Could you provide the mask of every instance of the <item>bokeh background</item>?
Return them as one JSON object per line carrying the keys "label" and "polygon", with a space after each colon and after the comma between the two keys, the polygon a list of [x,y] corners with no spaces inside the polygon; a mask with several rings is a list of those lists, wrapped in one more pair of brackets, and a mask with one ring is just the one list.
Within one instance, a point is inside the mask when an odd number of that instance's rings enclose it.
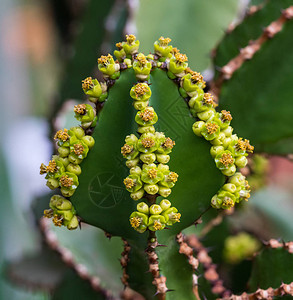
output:
{"label": "bokeh background", "polygon": [[[53,150],[50,140],[53,125],[60,129],[64,124],[75,123],[68,116],[71,112],[73,102],[84,98],[80,84],[82,79],[96,71],[95,60],[101,55],[113,50],[115,43],[123,39],[124,34],[134,33],[141,42],[141,50],[147,53],[152,51],[153,42],[161,36],[170,36],[178,49],[185,49],[190,62],[190,67],[203,73],[206,80],[213,77],[211,53],[227,30],[231,30],[241,19],[249,7],[263,1],[233,0],[103,0],[99,1],[93,0],[0,0],[0,7],[0,142],[0,262],[1,266],[0,299],[50,299],[50,289],[26,284],[21,278],[25,272],[33,273],[34,269],[19,270],[21,274],[17,273],[18,266],[11,272],[7,272],[8,264],[37,253],[42,250],[42,238],[38,229],[36,199],[49,192],[44,179],[39,174],[40,162],[48,162]],[[250,212],[260,207],[267,213],[274,216],[279,220],[279,215],[285,216],[279,226],[287,238],[293,237],[293,224],[289,222],[293,206],[291,181],[293,168],[292,164],[286,158],[270,157],[266,168],[268,172],[262,182],[267,185],[252,196]],[[276,201],[281,201],[280,211],[276,211]],[[278,236],[278,229],[273,235]]]}

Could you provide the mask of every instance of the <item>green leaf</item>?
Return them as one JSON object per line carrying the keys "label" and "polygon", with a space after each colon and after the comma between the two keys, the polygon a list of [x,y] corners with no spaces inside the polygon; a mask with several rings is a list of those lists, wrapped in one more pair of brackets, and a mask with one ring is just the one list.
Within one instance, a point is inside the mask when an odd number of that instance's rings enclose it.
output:
{"label": "green leaf", "polygon": [[259,288],[266,289],[270,287],[277,288],[283,283],[290,284],[293,280],[293,254],[291,254],[286,250],[282,248],[273,249],[271,248],[265,248],[256,256],[253,262],[252,274],[248,284],[251,292],[255,291]]}
{"label": "green leaf", "polygon": [[[284,26],[283,30],[270,40],[266,41],[250,61],[245,62],[240,69],[235,72],[231,79],[223,84],[220,96],[220,104],[221,108],[226,108],[231,111],[233,118],[232,125],[239,136],[242,136],[249,139],[257,152],[266,151],[271,154],[283,154],[292,153],[293,149],[292,145],[293,129],[292,123],[293,107],[291,101],[293,94],[292,84],[293,76],[292,70],[293,58],[292,52],[287,50],[293,48],[293,41],[291,38],[293,30],[293,22],[288,21]],[[286,143],[278,148],[273,144],[277,143],[281,144],[283,139]]]}
{"label": "green leaf", "polygon": [[[114,235],[137,238],[138,234],[129,226],[129,216],[136,207],[136,202],[131,199],[123,184],[123,180],[129,173],[122,156],[120,150],[126,135],[135,132],[136,126],[134,120],[135,110],[132,106],[132,102],[129,93],[131,87],[134,82],[134,76],[130,70],[122,73],[121,77],[110,91],[108,99],[100,115],[99,121],[93,135],[96,143],[81,166],[83,172],[79,178],[80,184],[72,199],[78,214],[85,222],[101,228]],[[192,224],[210,205],[210,200],[224,182],[224,177],[217,168],[209,152],[210,144],[206,141],[194,135],[192,125],[195,121],[190,115],[187,105],[179,94],[177,86],[169,79],[164,71],[154,70],[151,76],[152,97],[149,104],[154,106],[159,118],[156,128],[176,141],[169,165],[171,169],[179,174],[179,179],[169,198],[182,214],[182,221],[171,228],[166,235],[174,235],[184,228]]]}
{"label": "green leaf", "polygon": [[[280,17],[280,12],[292,4],[292,0],[281,0],[277,1],[273,0],[269,0],[263,8],[252,15],[245,17],[243,21],[230,33],[225,35],[223,39],[218,46],[216,50],[216,54],[214,58],[214,65],[218,68],[222,67],[227,64],[230,60],[239,54],[239,49],[240,49],[248,45],[250,40],[254,40],[258,38],[263,32],[264,27],[268,26],[272,22]],[[260,2],[264,2],[263,0]]]}
{"label": "green leaf", "polygon": [[81,230],[69,231],[65,228],[58,228],[52,225],[51,229],[56,235],[60,247],[63,247],[69,250],[72,254],[75,263],[85,265],[90,275],[99,277],[101,281],[101,286],[111,291],[115,295],[119,295],[123,287],[120,279],[121,275],[121,267],[119,261],[123,248],[121,238],[114,237],[109,240],[101,230],[87,225],[82,225]]}
{"label": "green leaf", "polygon": [[97,291],[93,290],[89,282],[84,280],[77,275],[74,271],[69,271],[60,285],[56,290],[52,296],[51,300],[77,299],[86,299],[105,300],[107,299],[103,294]]}
{"label": "green leaf", "polygon": [[220,0],[216,1],[208,0],[203,1],[197,0],[185,0],[183,3],[176,0],[163,0],[159,1],[151,0],[146,1],[140,1],[138,12],[136,16],[136,22],[139,39],[141,43],[140,50],[146,53],[153,52],[153,43],[161,36],[172,38],[172,45],[181,49],[183,53],[186,53],[189,59],[189,64],[191,68],[196,68],[197,71],[202,71],[210,65],[210,61],[209,54],[216,43],[224,33],[224,31],[236,16],[238,6],[238,2],[233,0]]}

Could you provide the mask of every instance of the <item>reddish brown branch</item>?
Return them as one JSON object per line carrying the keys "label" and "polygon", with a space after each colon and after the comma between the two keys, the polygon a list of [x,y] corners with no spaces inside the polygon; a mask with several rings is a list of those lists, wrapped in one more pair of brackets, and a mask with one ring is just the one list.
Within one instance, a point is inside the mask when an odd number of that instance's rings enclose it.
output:
{"label": "reddish brown branch", "polygon": [[241,49],[239,54],[228,62],[226,65],[221,68],[221,73],[219,77],[216,81],[211,83],[211,91],[214,95],[218,97],[221,89],[221,87],[224,81],[230,79],[236,70],[238,70],[246,60],[252,59],[256,52],[260,50],[261,47],[267,40],[272,38],[278,33],[282,30],[283,26],[287,20],[293,19],[293,6],[291,6],[284,10],[283,9],[281,16],[275,21],[274,21],[264,29],[263,33],[258,39],[250,41],[248,46]]}
{"label": "reddish brown branch", "polygon": [[131,248],[129,244],[126,240],[122,239],[123,240],[124,248],[123,252],[121,254],[120,264],[121,264],[123,270],[123,274],[121,280],[125,288],[129,286],[128,281],[129,276],[127,273],[127,267],[129,260],[129,255]]}

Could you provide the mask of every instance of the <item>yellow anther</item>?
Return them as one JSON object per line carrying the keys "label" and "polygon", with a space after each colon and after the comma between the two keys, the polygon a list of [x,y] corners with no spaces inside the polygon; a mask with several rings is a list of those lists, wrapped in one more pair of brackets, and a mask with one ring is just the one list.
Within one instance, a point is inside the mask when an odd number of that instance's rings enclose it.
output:
{"label": "yellow anther", "polygon": [[175,55],[176,62],[179,63],[183,63],[187,61],[188,59],[186,55],[185,54],[177,53]]}
{"label": "yellow anther", "polygon": [[136,36],[132,34],[128,35],[126,35],[126,40],[128,44],[132,44],[136,39]]}
{"label": "yellow anther", "polygon": [[220,162],[226,167],[230,167],[228,166],[234,163],[234,159],[230,153],[223,153],[220,159]]}
{"label": "yellow anther", "polygon": [[137,97],[141,97],[141,96],[145,95],[148,90],[148,86],[142,83],[139,83],[135,85],[134,92]]}
{"label": "yellow anther", "polygon": [[214,132],[218,132],[217,131],[219,127],[220,126],[215,123],[207,123],[205,126],[207,130],[207,133],[210,135],[216,133]]}
{"label": "yellow anther", "polygon": [[251,187],[250,186],[247,180],[245,180],[245,188],[246,190],[250,190]]}
{"label": "yellow anther", "polygon": [[142,219],[138,217],[133,217],[130,219],[130,223],[133,228],[138,228],[142,222]]}
{"label": "yellow anther", "polygon": [[165,38],[162,36],[159,38],[160,46],[168,46],[168,45],[171,41],[171,39],[169,38]]}
{"label": "yellow anther", "polygon": [[245,139],[244,141],[246,145],[246,151],[252,153],[253,153],[254,149],[254,146],[250,145],[250,144],[249,140]]}
{"label": "yellow anther", "polygon": [[151,168],[153,169],[148,170],[148,176],[152,179],[156,178],[157,176],[157,170],[155,168]]}
{"label": "yellow anther", "polygon": [[203,81],[203,77],[200,73],[196,72],[194,72],[190,75],[192,75],[191,78],[192,82],[197,83],[197,82],[201,82]]}
{"label": "yellow anther", "polygon": [[150,109],[146,108],[145,110],[140,112],[139,115],[139,116],[142,120],[146,122],[151,121],[154,117],[154,111]]}
{"label": "yellow anther", "polygon": [[172,141],[172,139],[168,137],[169,138],[166,138],[162,146],[165,148],[172,149],[174,147],[175,143],[175,141]]}
{"label": "yellow anther", "polygon": [[74,182],[73,183],[73,178],[72,178],[67,175],[63,175],[62,177],[61,175],[60,182],[61,186],[66,187],[70,187],[72,186]]}
{"label": "yellow anther", "polygon": [[222,204],[224,207],[229,208],[233,207],[235,203],[234,202],[230,197],[224,197]]}
{"label": "yellow anther", "polygon": [[141,142],[144,148],[150,148],[154,146],[155,146],[155,141],[151,138],[143,138]]}
{"label": "yellow anther", "polygon": [[121,152],[123,156],[127,156],[129,154],[133,151],[134,147],[127,144],[126,144],[122,147],[121,148]]}
{"label": "yellow anther", "polygon": [[99,64],[108,65],[111,59],[113,58],[112,55],[108,54],[107,56],[103,56],[103,54],[99,59],[98,57],[98,62]]}
{"label": "yellow anther", "polygon": [[47,166],[46,165],[42,163],[40,167],[40,174],[42,175],[46,173],[47,173]]}
{"label": "yellow anther", "polygon": [[161,230],[162,226],[162,224],[158,221],[154,221],[154,225],[153,226],[155,230]]}
{"label": "yellow anther", "polygon": [[55,214],[53,219],[52,220],[55,226],[61,227],[63,219],[63,217],[59,215]]}
{"label": "yellow anther", "polygon": [[127,178],[124,179],[124,184],[127,189],[130,189],[135,186],[135,181],[132,179],[127,177]]}
{"label": "yellow anther", "polygon": [[214,102],[213,98],[214,99],[213,95],[212,95],[209,93],[205,93],[203,98],[203,102],[207,105],[211,105],[215,107],[218,105]]}
{"label": "yellow anther", "polygon": [[86,105],[84,104],[78,104],[80,105],[75,105],[74,108],[74,112],[78,114],[83,115],[86,113]]}
{"label": "yellow anther", "polygon": [[177,182],[179,175],[178,174],[174,172],[170,172],[168,176],[168,179],[172,182],[174,183]]}
{"label": "yellow anther", "polygon": [[44,210],[44,217],[48,218],[52,218],[53,216],[53,210],[51,209],[48,209]]}
{"label": "yellow anther", "polygon": [[59,139],[60,140],[64,142],[68,140],[69,138],[68,130],[65,128],[66,129],[57,131],[54,137],[55,140]]}
{"label": "yellow anther", "polygon": [[221,112],[222,116],[221,118],[223,122],[228,121],[229,123],[232,119],[232,117],[230,111],[222,110]]}
{"label": "yellow anther", "polygon": [[78,157],[78,155],[82,155],[84,151],[84,146],[81,144],[75,144],[73,145],[74,149],[72,150]]}
{"label": "yellow anther", "polygon": [[93,80],[92,82],[92,77],[87,77],[86,79],[82,80],[82,88],[87,91],[93,89],[94,87]]}
{"label": "yellow anther", "polygon": [[245,140],[244,142],[242,138],[239,138],[235,146],[236,150],[239,151],[245,151],[246,149],[246,145]]}
{"label": "yellow anther", "polygon": [[144,54],[140,53],[139,53],[136,58],[139,63],[141,66],[145,66],[147,64],[147,60]]}
{"label": "yellow anther", "polygon": [[58,169],[57,168],[56,162],[53,160],[51,160],[48,165],[46,169],[47,172],[53,173],[57,172]]}
{"label": "yellow anther", "polygon": [[116,42],[116,47],[120,50],[123,48],[122,45],[121,41],[120,43],[119,41],[117,44]]}
{"label": "yellow anther", "polygon": [[179,53],[180,53],[179,49],[178,49],[175,47],[173,47],[171,51],[171,54],[174,56]]}
{"label": "yellow anther", "polygon": [[174,220],[177,222],[180,222],[181,214],[179,213],[175,213],[172,218]]}

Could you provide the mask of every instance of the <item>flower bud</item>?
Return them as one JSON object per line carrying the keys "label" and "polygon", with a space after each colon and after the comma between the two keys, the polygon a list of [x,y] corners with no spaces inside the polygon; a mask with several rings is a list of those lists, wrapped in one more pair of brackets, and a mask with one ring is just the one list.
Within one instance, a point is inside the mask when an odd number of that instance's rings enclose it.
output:
{"label": "flower bud", "polygon": [[136,201],[142,198],[143,197],[145,192],[143,188],[141,188],[141,189],[137,191],[130,194],[130,197],[134,200]]}
{"label": "flower bud", "polygon": [[90,149],[94,146],[95,142],[94,138],[92,136],[87,135],[85,136],[84,137],[83,135],[82,140],[88,147]]}
{"label": "flower bud", "polygon": [[145,154],[141,154],[140,156],[140,160],[144,163],[146,164],[150,164],[154,162],[155,162],[156,158],[156,155],[153,153],[149,153]]}
{"label": "flower bud", "polygon": [[137,210],[140,212],[148,215],[149,213],[149,207],[145,202],[141,202],[137,204]]}
{"label": "flower bud", "polygon": [[169,200],[165,199],[163,199],[160,203],[160,205],[163,211],[164,211],[171,207],[171,202]]}
{"label": "flower bud", "polygon": [[214,158],[219,155],[221,155],[224,151],[224,147],[222,146],[212,146],[210,149],[210,153],[213,158]]}
{"label": "flower bud", "polygon": [[67,171],[75,174],[78,176],[81,174],[81,167],[78,165],[70,163],[66,168]]}
{"label": "flower bud", "polygon": [[158,215],[163,211],[160,205],[156,204],[152,204],[154,205],[151,205],[150,210],[150,214],[154,215]]}
{"label": "flower bud", "polygon": [[73,230],[77,228],[79,226],[79,222],[76,216],[73,216],[72,218],[67,225],[67,227],[69,230]]}
{"label": "flower bud", "polygon": [[132,167],[130,170],[130,174],[132,175],[137,174],[135,175],[140,175],[142,170],[141,169],[139,166],[134,166],[136,167]]}
{"label": "flower bud", "polygon": [[139,126],[137,130],[140,134],[149,133],[155,133],[155,127],[153,126]]}
{"label": "flower bud", "polygon": [[59,187],[59,182],[58,180],[53,178],[49,178],[47,181],[46,185],[51,189],[53,189],[51,190],[55,189]]}
{"label": "flower bud", "polygon": [[70,153],[70,149],[67,147],[62,147],[64,146],[60,147],[57,149],[60,156],[61,157],[67,157]]}
{"label": "flower bud", "polygon": [[80,164],[82,161],[83,160],[79,158],[72,154],[69,154],[68,158],[71,163],[76,164]]}
{"label": "flower bud", "polygon": [[221,171],[224,175],[229,177],[235,174],[236,170],[236,167],[233,163],[233,165],[227,169],[221,170]]}
{"label": "flower bud", "polygon": [[169,196],[171,193],[171,189],[169,188],[163,187],[159,187],[159,192],[158,192],[161,196],[165,198]]}
{"label": "flower bud", "polygon": [[61,187],[61,192],[63,196],[68,198],[69,197],[70,197],[74,194],[75,190],[75,189],[70,190],[64,187]]}
{"label": "flower bud", "polygon": [[158,154],[157,153],[156,158],[159,163],[166,164],[169,162],[170,158],[170,156],[168,155],[162,154]]}
{"label": "flower bud", "polygon": [[139,158],[135,158],[137,159],[131,159],[126,161],[126,165],[129,169],[130,168],[137,166],[137,165],[139,162]]}
{"label": "flower bud", "polygon": [[70,128],[69,133],[72,137],[74,135],[79,139],[80,139],[85,135],[84,131],[81,127],[77,126]]}
{"label": "flower bud", "polygon": [[157,192],[158,194],[159,188],[157,184],[156,184],[144,184],[144,189],[148,194],[155,195]]}
{"label": "flower bud", "polygon": [[237,188],[236,187],[235,185],[231,183],[226,183],[228,184],[224,184],[222,188],[222,189],[227,191],[231,193],[235,193]]}
{"label": "flower bud", "polygon": [[205,122],[201,121],[198,121],[194,123],[192,127],[193,132],[198,136],[202,136],[201,133],[205,125]]}
{"label": "flower bud", "polygon": [[237,167],[242,168],[246,166],[247,164],[247,158],[244,156],[240,156],[235,159],[235,163]]}

